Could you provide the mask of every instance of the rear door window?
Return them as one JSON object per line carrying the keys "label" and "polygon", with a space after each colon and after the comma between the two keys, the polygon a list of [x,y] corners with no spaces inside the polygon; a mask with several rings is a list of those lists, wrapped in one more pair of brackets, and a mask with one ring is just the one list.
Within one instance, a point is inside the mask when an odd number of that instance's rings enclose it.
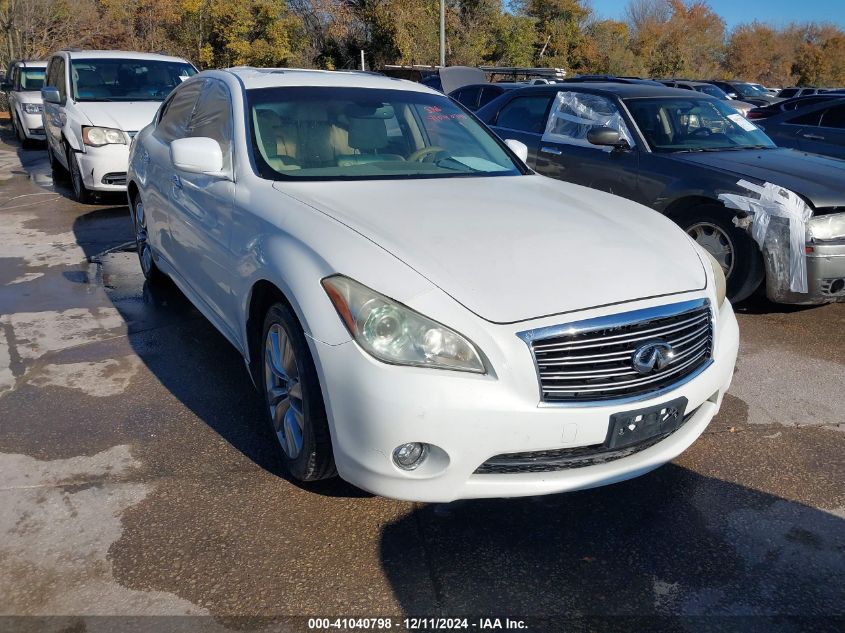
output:
{"label": "rear door window", "polygon": [[478,108],[482,107],[503,93],[504,89],[498,87],[490,86],[486,86],[482,88],[480,97],[478,103]]}
{"label": "rear door window", "polygon": [[820,109],[808,113],[802,114],[785,122],[794,125],[809,126],[819,126],[821,118],[824,109]]}
{"label": "rear door window", "polygon": [[553,95],[546,94],[542,95],[517,97],[508,102],[499,112],[495,125],[498,127],[538,134],[542,134],[545,128],[547,113]]}
{"label": "rear door window", "polygon": [[840,105],[829,108],[823,112],[821,119],[821,127],[824,127],[838,129],[845,129],[845,105]]}

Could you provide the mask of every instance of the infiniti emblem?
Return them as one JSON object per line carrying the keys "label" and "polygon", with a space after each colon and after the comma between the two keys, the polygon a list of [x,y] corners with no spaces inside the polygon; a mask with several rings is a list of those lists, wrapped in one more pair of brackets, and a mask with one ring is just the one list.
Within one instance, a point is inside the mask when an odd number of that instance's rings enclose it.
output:
{"label": "infiniti emblem", "polygon": [[636,349],[632,357],[632,366],[639,374],[648,374],[655,371],[663,369],[674,361],[675,354],[670,344],[662,340],[652,340],[642,345]]}

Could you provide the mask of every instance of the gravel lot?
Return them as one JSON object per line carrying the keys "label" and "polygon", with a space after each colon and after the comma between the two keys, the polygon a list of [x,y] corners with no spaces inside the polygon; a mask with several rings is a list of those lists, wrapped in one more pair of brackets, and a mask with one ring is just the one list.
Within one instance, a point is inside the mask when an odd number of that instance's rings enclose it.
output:
{"label": "gravel lot", "polygon": [[[43,148],[20,150],[5,121],[0,146],[0,616],[67,616],[56,619],[0,618],[3,630],[118,630],[115,622],[93,616],[197,615],[205,618],[157,620],[156,629],[201,626],[202,630],[260,629],[268,623],[243,616],[463,615],[553,617],[533,630],[570,618],[598,616],[685,616],[668,622],[682,630],[699,630],[714,623],[726,630],[843,630],[845,615],[845,304],[797,310],[760,301],[738,309],[743,342],[734,383],[722,411],[703,437],[675,462],[639,479],[605,488],[549,497],[426,505],[375,498],[337,480],[304,489],[285,480],[255,392],[238,355],[176,289],[146,290],[134,252],[127,252],[132,230],[123,198],[85,207],[68,200],[66,185],[53,183]],[[650,631],[658,620],[607,620]],[[282,630],[307,630],[305,620],[282,621]]]}

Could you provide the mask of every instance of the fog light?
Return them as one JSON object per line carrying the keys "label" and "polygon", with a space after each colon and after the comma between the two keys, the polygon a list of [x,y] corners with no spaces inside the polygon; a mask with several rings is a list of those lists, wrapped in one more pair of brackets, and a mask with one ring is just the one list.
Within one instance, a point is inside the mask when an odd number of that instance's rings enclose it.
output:
{"label": "fog light", "polygon": [[428,454],[429,450],[429,445],[425,443],[412,442],[398,446],[393,452],[393,462],[400,468],[404,470],[414,470],[424,461]]}

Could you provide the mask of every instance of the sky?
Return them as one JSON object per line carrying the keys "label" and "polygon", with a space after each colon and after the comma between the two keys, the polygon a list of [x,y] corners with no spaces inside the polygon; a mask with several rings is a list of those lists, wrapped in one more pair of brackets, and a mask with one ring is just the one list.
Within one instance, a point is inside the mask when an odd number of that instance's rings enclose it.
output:
{"label": "sky", "polygon": [[[791,22],[822,21],[831,22],[845,29],[845,0],[707,0],[712,9],[725,20],[729,30],[738,24],[755,20],[770,23],[776,26],[783,26]],[[629,0],[589,0],[597,16],[605,18],[622,19]]]}

